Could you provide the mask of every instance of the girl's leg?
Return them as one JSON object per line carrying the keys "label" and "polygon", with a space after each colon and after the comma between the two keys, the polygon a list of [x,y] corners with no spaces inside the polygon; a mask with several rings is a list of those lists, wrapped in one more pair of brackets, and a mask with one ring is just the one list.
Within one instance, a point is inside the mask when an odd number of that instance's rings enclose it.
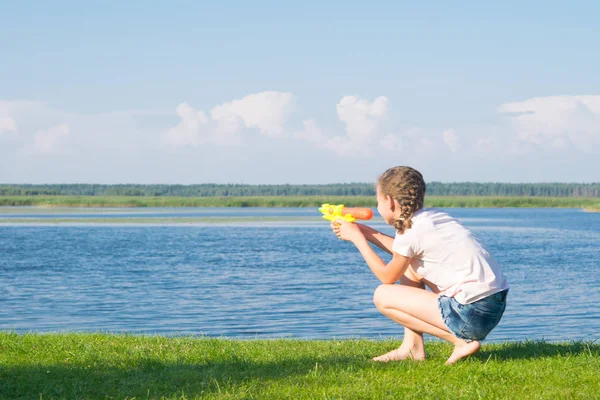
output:
{"label": "girl's leg", "polygon": [[455,345],[455,350],[445,364],[451,364],[478,351],[480,347],[479,341],[466,342],[454,336],[445,325],[437,304],[438,295],[420,288],[402,285],[384,284],[378,287],[374,295],[374,301],[378,309],[385,315],[414,332],[422,334],[426,333],[447,340]]}
{"label": "girl's leg", "polygon": [[[405,326],[404,329],[404,337],[400,347],[380,356],[372,358],[372,360],[381,362],[396,361],[408,359],[419,360],[424,360],[426,356],[424,346],[423,337],[423,333],[414,331]],[[401,285],[412,287],[424,290],[426,289],[421,277],[415,274],[410,266],[400,281]]]}

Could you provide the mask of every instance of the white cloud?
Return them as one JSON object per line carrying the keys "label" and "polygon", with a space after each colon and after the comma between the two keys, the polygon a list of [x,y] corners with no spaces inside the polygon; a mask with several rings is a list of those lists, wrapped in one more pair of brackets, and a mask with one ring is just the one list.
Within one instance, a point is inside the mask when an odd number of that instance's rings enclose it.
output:
{"label": "white cloud", "polygon": [[59,124],[45,131],[41,130],[37,132],[34,137],[33,152],[47,154],[55,153],[61,151],[60,142],[61,138],[68,136],[70,129],[68,124]]}
{"label": "white cloud", "polygon": [[493,150],[496,143],[496,138],[492,136],[488,136],[488,137],[479,138],[476,143],[475,147],[478,152],[490,152]]}
{"label": "white cloud", "polygon": [[425,137],[420,140],[420,145],[426,148],[430,148],[434,146],[435,143],[429,138]]}
{"label": "white cloud", "polygon": [[346,137],[341,136],[337,136],[329,139],[325,144],[325,148],[335,153],[340,156],[357,156],[355,155],[365,156],[370,155],[372,151],[368,144],[363,145],[360,141],[350,140]]}
{"label": "white cloud", "polygon": [[536,144],[549,144],[554,147],[565,148],[570,143],[576,148],[584,152],[600,152],[600,96],[550,96],[534,98],[523,101],[504,104],[499,107],[499,112],[509,114],[512,125],[519,140]]}
{"label": "white cloud", "polygon": [[295,133],[293,137],[312,143],[316,148],[325,149],[342,156],[355,154],[364,152],[366,148],[361,148],[360,142],[351,140],[345,136],[341,136],[331,137],[325,134],[323,130],[318,125],[315,120],[305,120],[303,123],[303,129]]}
{"label": "white cloud", "polygon": [[336,109],[339,119],[346,124],[346,135],[352,142],[369,140],[376,135],[378,122],[386,113],[388,109],[388,99],[383,96],[377,97],[373,102],[354,96],[344,96],[337,105]]}
{"label": "white cloud", "polygon": [[195,111],[188,103],[183,103],[176,107],[176,112],[181,121],[178,125],[168,130],[165,136],[165,141],[170,144],[177,146],[183,146],[188,144],[195,145],[199,145],[204,143],[207,141],[207,137],[202,135],[204,128],[208,123],[208,119],[203,111]]}
{"label": "white cloud", "polygon": [[461,148],[460,142],[455,130],[453,129],[449,129],[447,130],[446,130],[442,133],[443,139],[446,144],[450,149],[452,152],[456,152],[460,150]]}
{"label": "white cloud", "polygon": [[[600,148],[599,132],[600,96],[563,96],[533,99],[501,105],[498,110],[505,115],[489,121],[446,125],[453,127],[444,131],[444,121],[424,121],[421,126],[411,126],[393,116],[387,98],[383,96],[368,100],[354,96],[346,96],[331,104],[330,112],[320,120],[310,119],[311,115],[291,116],[295,102],[293,94],[277,92],[261,92],[201,110],[183,102],[174,111],[131,110],[84,114],[53,108],[45,103],[21,101],[0,101],[0,145],[0,181],[169,182],[219,181],[268,183],[287,182],[286,171],[271,166],[287,160],[295,164],[295,182],[315,182],[321,179],[316,168],[301,169],[307,159],[319,161],[319,168],[332,162],[339,167],[341,181],[353,176],[374,176],[388,166],[402,162],[452,180],[455,173],[463,179],[534,180],[542,179],[587,180],[597,179],[593,172],[599,168],[596,153]],[[481,169],[472,170],[447,148],[456,151],[478,151]],[[587,176],[578,173],[587,162]],[[54,157],[40,157],[44,153],[53,153]],[[481,116],[473,116],[472,121],[481,121]],[[72,165],[84,165],[80,168],[72,169]]]}
{"label": "white cloud", "polygon": [[4,134],[18,134],[16,119],[15,118],[15,114],[17,102],[0,101],[0,136]]}
{"label": "white cloud", "polygon": [[377,98],[372,102],[355,96],[344,96],[336,106],[337,115],[345,125],[345,134],[333,136],[327,135],[314,120],[303,120],[303,129],[295,134],[296,138],[310,142],[335,153],[340,156],[363,156],[372,155],[375,145],[380,142],[377,138],[379,124],[387,112],[388,106],[388,98],[381,96]]}
{"label": "white cloud", "polygon": [[560,138],[556,138],[552,143],[552,147],[553,147],[556,149],[565,149],[569,147],[569,144],[567,140],[563,137],[558,137]]}
{"label": "white cloud", "polygon": [[387,151],[394,152],[400,151],[404,149],[404,144],[401,136],[398,135],[388,134],[381,139],[379,143],[381,148]]}
{"label": "white cloud", "polygon": [[[274,92],[270,91],[253,94],[213,107],[208,116],[203,110],[198,111],[186,103],[179,104],[176,111],[181,123],[165,132],[162,137],[163,142],[175,146],[199,145],[209,143],[217,145],[241,145],[243,128],[255,128],[265,137],[282,137],[286,129],[286,124],[295,105],[295,97],[290,93]],[[376,98],[372,102],[355,96],[344,96],[336,106],[337,115],[345,125],[345,134],[331,137],[322,130],[315,120],[309,119],[303,121],[303,128],[291,135],[297,139],[304,140],[331,151],[339,155],[368,155],[372,153],[373,143],[377,143],[378,130],[380,122],[385,116],[388,110],[388,98],[381,96]]]}
{"label": "white cloud", "polygon": [[[212,119],[220,123],[225,120],[226,129],[232,129],[232,125],[231,121],[238,118],[244,123],[247,128],[257,128],[262,135],[271,136],[282,136],[284,132],[284,126],[291,113],[294,106],[295,100],[294,96],[290,93],[286,93],[270,91],[248,95],[241,99],[237,100],[214,107],[211,112]],[[234,130],[237,131],[239,128],[236,123]]]}
{"label": "white cloud", "polygon": [[307,141],[320,146],[326,143],[329,139],[325,135],[322,130],[317,124],[316,121],[311,119],[312,120],[303,120],[303,130],[296,132],[294,136],[299,139]]}
{"label": "white cloud", "polygon": [[325,146],[326,147],[339,155],[371,155],[373,148],[373,143],[377,143],[378,128],[381,121],[385,116],[388,110],[388,98],[383,96],[377,97],[373,102],[354,96],[344,96],[336,106],[337,114],[339,118],[345,125],[345,135],[339,135],[329,139]]}
{"label": "white cloud", "polygon": [[219,145],[238,145],[242,143],[240,134],[243,128],[257,128],[262,136],[279,137],[283,135],[285,130],[285,125],[294,107],[295,99],[291,93],[268,91],[245,96],[241,99],[215,106],[210,112],[210,118],[202,111],[197,111],[187,103],[183,103],[178,106],[176,111],[181,121],[178,125],[168,130],[162,139],[168,143],[176,146],[197,145],[208,143]]}
{"label": "white cloud", "polygon": [[7,117],[0,117],[0,136],[4,133],[17,133],[17,127],[16,123],[14,119],[6,116]]}

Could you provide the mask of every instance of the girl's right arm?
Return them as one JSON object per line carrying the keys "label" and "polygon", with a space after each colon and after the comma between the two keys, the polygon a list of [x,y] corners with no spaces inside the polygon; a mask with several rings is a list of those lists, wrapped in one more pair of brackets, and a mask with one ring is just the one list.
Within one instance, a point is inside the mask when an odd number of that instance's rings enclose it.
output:
{"label": "girl's right arm", "polygon": [[[392,253],[393,257],[388,263],[384,262],[369,244],[367,237],[362,231],[361,227],[357,224],[344,221],[336,225],[332,224],[332,228],[339,239],[351,241],[357,247],[370,269],[381,282],[385,284],[392,284],[402,277],[409,265],[411,260],[410,258],[397,253]],[[388,240],[379,236],[381,234],[377,231],[369,229],[366,233],[380,244],[382,249],[386,250],[385,246],[387,245]]]}
{"label": "girl's right arm", "polygon": [[394,238],[388,235],[382,233],[366,225],[356,223],[367,240],[380,248],[386,252],[392,255],[392,245],[394,241]]}

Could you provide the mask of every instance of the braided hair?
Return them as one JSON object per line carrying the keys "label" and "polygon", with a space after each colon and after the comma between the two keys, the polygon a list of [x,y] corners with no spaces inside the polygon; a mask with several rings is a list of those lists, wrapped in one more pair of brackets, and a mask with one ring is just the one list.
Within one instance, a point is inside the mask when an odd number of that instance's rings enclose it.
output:
{"label": "braided hair", "polygon": [[393,225],[399,234],[403,234],[406,229],[412,228],[412,218],[415,212],[423,208],[426,186],[422,174],[413,168],[406,166],[397,166],[386,170],[380,177],[378,181],[380,192],[384,195],[389,196],[398,202],[400,209],[400,214],[399,219],[395,220]]}

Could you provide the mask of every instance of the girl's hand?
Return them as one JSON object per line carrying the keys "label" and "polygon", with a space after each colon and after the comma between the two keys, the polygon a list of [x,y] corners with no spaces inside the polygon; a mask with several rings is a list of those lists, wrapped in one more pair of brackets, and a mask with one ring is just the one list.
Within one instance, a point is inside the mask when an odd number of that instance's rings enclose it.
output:
{"label": "girl's hand", "polygon": [[336,236],[342,240],[354,242],[358,239],[363,238],[364,236],[358,224],[349,222],[342,220],[337,220],[331,222],[331,227]]}

